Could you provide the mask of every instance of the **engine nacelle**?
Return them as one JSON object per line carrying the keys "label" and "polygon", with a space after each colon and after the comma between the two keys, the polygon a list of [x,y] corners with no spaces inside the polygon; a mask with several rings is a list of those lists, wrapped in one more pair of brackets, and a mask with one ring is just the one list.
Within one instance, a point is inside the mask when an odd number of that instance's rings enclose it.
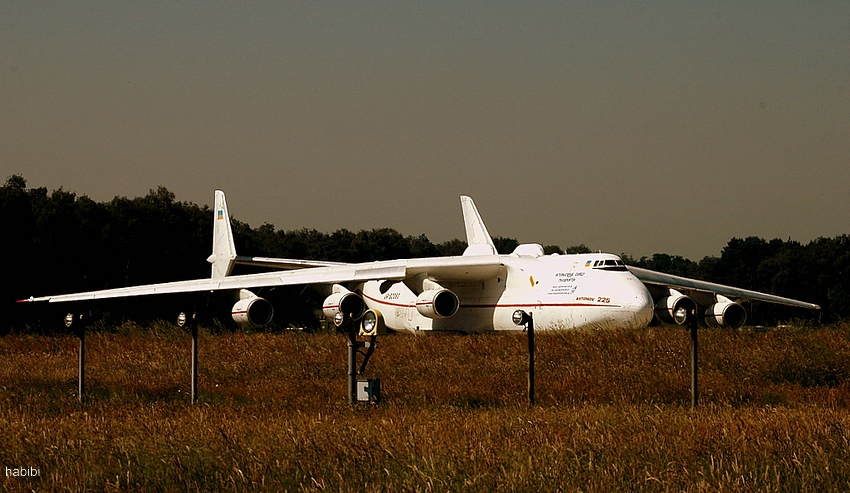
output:
{"label": "engine nacelle", "polygon": [[333,321],[337,314],[342,314],[354,320],[359,319],[364,313],[366,308],[363,299],[358,295],[347,290],[343,292],[336,292],[327,297],[323,303],[323,313],[327,319]]}
{"label": "engine nacelle", "polygon": [[662,322],[670,324],[683,325],[687,323],[696,313],[696,304],[694,300],[687,296],[674,290],[670,290],[670,295],[659,299],[655,306],[655,315]]}
{"label": "engine nacelle", "polygon": [[417,297],[416,304],[417,311],[423,316],[434,319],[439,319],[451,317],[458,311],[460,303],[456,294],[449,290],[444,289],[437,289],[427,290],[423,292]]}
{"label": "engine nacelle", "polygon": [[249,297],[244,297],[235,303],[232,309],[232,317],[234,321],[242,325],[257,326],[263,326],[269,324],[272,320],[274,314],[274,310],[270,302],[257,296],[251,296]]}
{"label": "engine nacelle", "polygon": [[740,304],[730,301],[722,301],[709,306],[706,310],[704,318],[706,325],[713,328],[731,328],[735,329],[743,326],[747,319],[747,314],[745,309]]}

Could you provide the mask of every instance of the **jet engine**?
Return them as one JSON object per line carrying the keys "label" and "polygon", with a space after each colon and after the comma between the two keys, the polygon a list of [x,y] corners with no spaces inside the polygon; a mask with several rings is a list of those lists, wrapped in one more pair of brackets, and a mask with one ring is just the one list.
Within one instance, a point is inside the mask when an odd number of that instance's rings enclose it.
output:
{"label": "jet engine", "polygon": [[687,323],[691,317],[695,315],[696,309],[696,304],[693,299],[677,291],[671,289],[669,295],[658,300],[655,307],[655,315],[662,322],[670,324],[683,325]]}
{"label": "jet engine", "polygon": [[434,319],[439,319],[451,317],[458,311],[460,303],[456,294],[448,289],[443,288],[439,289],[426,290],[417,297],[416,304],[417,311],[423,316]]}
{"label": "jet engine", "polygon": [[232,309],[232,317],[234,321],[242,325],[259,326],[263,326],[269,324],[272,320],[274,314],[274,310],[270,302],[246,290],[240,291],[240,299],[234,305]]}
{"label": "jet engine", "polygon": [[747,314],[745,309],[739,304],[730,300],[726,299],[718,302],[708,307],[706,310],[704,318],[706,325],[713,328],[738,328],[744,325],[747,319]]}
{"label": "jet engine", "polygon": [[342,314],[356,320],[362,316],[366,308],[363,300],[359,295],[347,290],[341,290],[332,294],[325,299],[323,303],[323,312],[327,319],[333,321],[338,314]]}

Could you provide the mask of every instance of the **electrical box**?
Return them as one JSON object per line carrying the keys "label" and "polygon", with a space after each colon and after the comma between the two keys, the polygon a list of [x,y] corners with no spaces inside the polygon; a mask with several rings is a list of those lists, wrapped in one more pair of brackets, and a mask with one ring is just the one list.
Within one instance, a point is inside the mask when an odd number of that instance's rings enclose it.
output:
{"label": "electrical box", "polygon": [[380,379],[358,379],[356,383],[356,395],[357,401],[376,404],[380,402]]}

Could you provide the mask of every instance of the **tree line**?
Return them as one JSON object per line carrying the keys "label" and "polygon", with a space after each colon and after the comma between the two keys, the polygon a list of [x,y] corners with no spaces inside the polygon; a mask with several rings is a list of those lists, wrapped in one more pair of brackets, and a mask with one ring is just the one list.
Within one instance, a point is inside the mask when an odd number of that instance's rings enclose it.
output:
{"label": "tree line", "polygon": [[[59,313],[69,307],[13,305],[13,301],[33,295],[60,294],[210,276],[210,266],[205,261],[212,247],[212,213],[209,206],[177,201],[174,194],[162,186],[138,198],[116,197],[110,202],[98,202],[63,189],[29,188],[23,176],[13,175],[0,188],[0,212],[7,224],[0,250],[6,263],[0,297],[7,315],[0,327],[35,330],[55,326]],[[850,237],[844,235],[833,238],[819,238],[806,244],[790,240],[733,237],[718,257],[709,256],[697,261],[662,253],[636,259],[624,253],[622,257],[627,264],[817,303],[824,308],[819,314],[762,303],[751,304],[751,322],[772,323],[794,317],[814,316],[826,321],[850,317]],[[244,255],[354,262],[462,254],[467,242],[457,239],[435,244],[424,235],[405,237],[390,227],[354,232],[344,229],[329,233],[306,228],[284,232],[267,223],[256,228],[234,219],[233,224],[237,252]],[[186,300],[180,297],[153,297],[98,302],[99,316],[120,321],[171,317]],[[313,291],[286,287],[263,294],[273,301],[286,301],[276,316],[277,323],[310,325],[313,311],[321,301]],[[545,253],[590,253],[588,246],[578,245],[563,249],[557,245],[544,246]],[[510,253],[519,243],[513,238],[495,237],[494,242],[501,253]]]}

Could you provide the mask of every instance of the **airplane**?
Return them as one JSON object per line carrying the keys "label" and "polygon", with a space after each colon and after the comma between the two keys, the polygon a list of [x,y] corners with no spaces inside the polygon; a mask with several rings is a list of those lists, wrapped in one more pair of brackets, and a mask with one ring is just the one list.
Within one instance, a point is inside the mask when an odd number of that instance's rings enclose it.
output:
{"label": "airplane", "polygon": [[[30,298],[19,302],[67,302],[162,294],[223,291],[232,293],[234,303],[230,314],[237,323],[256,326],[270,324],[274,313],[271,303],[253,292],[259,289],[293,285],[311,285],[324,292],[323,312],[330,321],[361,320],[361,334],[373,335],[380,327],[402,332],[432,331],[485,332],[522,329],[523,313],[532,315],[536,329],[643,329],[655,321],[682,326],[700,318],[710,327],[740,328],[748,319],[742,301],[755,300],[817,310],[819,305],[749,290],[671,275],[626,265],[618,255],[603,253],[546,255],[540,244],[520,244],[511,254],[499,254],[472,198],[460,196],[468,246],[461,256],[404,259],[358,263],[242,256],[237,255],[224,191],[215,191],[213,243],[210,278]],[[234,265],[250,265],[274,269],[267,272],[231,276]]]}

